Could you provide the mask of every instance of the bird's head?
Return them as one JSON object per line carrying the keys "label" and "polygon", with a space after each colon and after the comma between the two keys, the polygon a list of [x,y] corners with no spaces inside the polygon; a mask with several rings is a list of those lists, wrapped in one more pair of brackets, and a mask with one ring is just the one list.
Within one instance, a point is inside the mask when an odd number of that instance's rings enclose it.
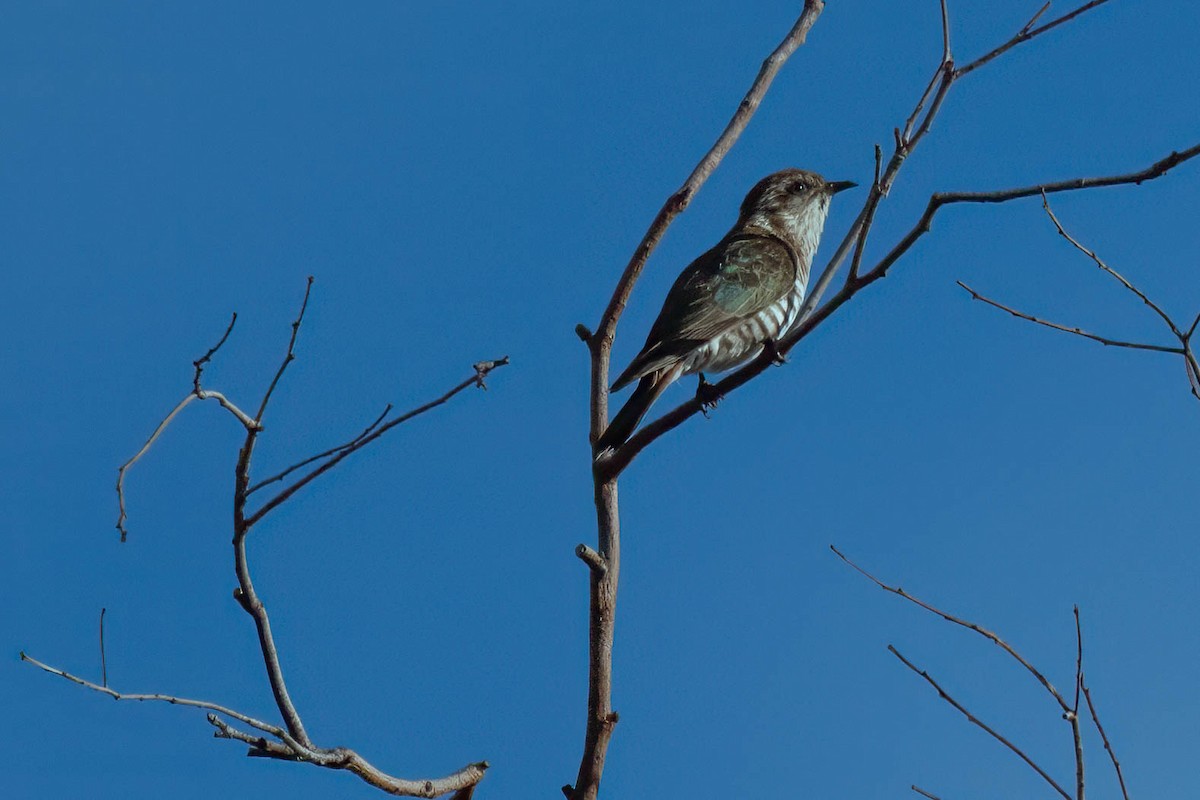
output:
{"label": "bird's head", "polygon": [[753,225],[796,238],[815,241],[820,235],[828,211],[830,199],[834,194],[857,185],[848,181],[828,181],[816,173],[798,169],[786,169],[764,177],[750,190],[742,204],[739,219],[741,225]]}

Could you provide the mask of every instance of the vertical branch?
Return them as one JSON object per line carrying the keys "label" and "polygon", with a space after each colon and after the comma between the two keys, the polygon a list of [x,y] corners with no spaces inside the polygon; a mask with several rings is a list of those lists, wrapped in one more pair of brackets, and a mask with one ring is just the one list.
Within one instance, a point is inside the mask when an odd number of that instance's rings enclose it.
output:
{"label": "vertical branch", "polygon": [[235,467],[233,544],[235,573],[239,584],[235,596],[242,607],[254,620],[268,679],[275,701],[289,733],[302,747],[309,748],[313,746],[287,688],[266,609],[254,587],[249,568],[246,545],[247,535],[253,523],[248,522],[245,511],[250,484],[250,468],[253,451],[261,428],[261,422],[273,394],[287,367],[294,359],[294,349],[310,296],[313,279],[309,276],[299,312],[292,324],[292,330],[285,356],[263,396],[255,417],[256,426],[249,428]]}
{"label": "vertical branch", "polygon": [[102,670],[102,687],[108,687],[107,677],[106,660],[104,637],[104,621],[106,612],[106,608],[102,607],[99,618],[99,647]]}
{"label": "vertical branch", "polygon": [[[763,63],[755,79],[717,141],[701,159],[679,190],[669,197],[652,222],[621,275],[593,335],[580,325],[576,332],[588,343],[590,356],[589,439],[594,445],[608,424],[608,380],[612,348],[617,324],[646,262],[674,219],[686,209],[697,191],[718,166],[746,128],[783,64],[805,41],[809,31],[824,9],[824,0],[805,0],[802,12],[787,35]],[[593,800],[597,799],[608,747],[618,716],[612,707],[612,657],[620,561],[620,534],[616,471],[607,470],[604,465],[593,461],[594,500],[597,518],[597,549],[577,549],[588,565],[590,582],[588,703],[583,752],[575,784],[562,787],[568,800]]]}
{"label": "vertical branch", "polygon": [[1083,651],[1081,625],[1078,605],[1074,605],[1073,610],[1077,639],[1077,653],[1074,701],[1072,709],[1063,715],[1069,721],[1072,731],[1076,769],[1076,792],[1077,800],[1085,800],[1084,788],[1085,780],[1084,757],[1078,714],[1081,688],[1083,684],[1083,676],[1082,661]]}

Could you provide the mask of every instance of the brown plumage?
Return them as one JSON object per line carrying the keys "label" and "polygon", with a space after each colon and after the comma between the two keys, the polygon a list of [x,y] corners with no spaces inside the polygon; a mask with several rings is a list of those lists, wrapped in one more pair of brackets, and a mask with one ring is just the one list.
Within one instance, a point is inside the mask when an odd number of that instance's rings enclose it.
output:
{"label": "brown plumage", "polygon": [[628,439],[651,405],[679,377],[700,372],[719,372],[750,360],[760,352],[765,342],[779,339],[796,320],[806,289],[811,263],[821,234],[832,194],[855,185],[848,182],[826,182],[819,174],[789,168],[762,179],[744,198],[736,225],[716,245],[692,262],[675,281],[641,351],[611,386],[614,392],[638,379],[637,388],[597,442],[596,453],[618,446]]}

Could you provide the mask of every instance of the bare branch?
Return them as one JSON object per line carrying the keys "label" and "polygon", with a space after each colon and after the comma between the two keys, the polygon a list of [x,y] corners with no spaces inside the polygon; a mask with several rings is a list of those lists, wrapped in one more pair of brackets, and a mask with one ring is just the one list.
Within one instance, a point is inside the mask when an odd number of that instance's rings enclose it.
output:
{"label": "bare branch", "polygon": [[875,158],[874,177],[866,207],[864,208],[862,224],[858,226],[855,249],[850,268],[848,272],[846,282],[853,283],[858,279],[859,272],[867,238],[874,221],[875,215],[882,200],[885,195],[885,191],[881,183],[881,169],[882,151],[880,146],[876,143],[874,152]]}
{"label": "bare branch", "polygon": [[1075,683],[1075,690],[1074,701],[1071,709],[1072,713],[1077,714],[1079,708],[1080,692],[1083,682],[1082,659],[1083,653],[1082,636],[1080,615],[1078,605],[1073,605],[1073,612],[1077,637],[1077,665]]}
{"label": "bare branch", "polygon": [[474,373],[437,398],[414,409],[359,437],[342,447],[335,450],[331,458],[281,491],[250,516],[245,523],[248,528],[252,526],[310,482],[339,464],[344,458],[374,442],[393,428],[446,403],[457,394],[471,386],[486,389],[485,378],[493,370],[510,363],[508,355],[499,359],[478,362],[474,366]]}
{"label": "bare branch", "polygon": [[1091,1],[1037,28],[1031,27],[1051,5],[1048,1],[1021,30],[1008,41],[970,63],[958,69],[956,74],[960,77],[969,73],[1018,45],[1069,21],[1082,14],[1109,1],[1107,0],[1091,0]]}
{"label": "bare branch", "polygon": [[1071,327],[1038,318],[1005,305],[982,295],[961,281],[955,282],[970,294],[972,298],[1006,312],[1013,316],[1030,322],[1084,338],[1109,346],[1176,354],[1184,354],[1184,349],[1177,347],[1158,345],[1117,340],[1091,333],[1076,327]]}
{"label": "bare branch", "polygon": [[948,62],[952,60],[950,40],[950,28],[947,4],[946,0],[941,0],[940,7],[942,27],[943,47],[943,61]]}
{"label": "bare branch", "polygon": [[933,217],[944,206],[965,203],[997,204],[1027,197],[1111,186],[1138,184],[1161,177],[1176,166],[1200,155],[1200,143],[1180,151],[1175,151],[1145,168],[1134,172],[1107,176],[1074,178],[1055,182],[1048,182],[1015,188],[982,192],[945,192],[932,195],[922,216],[910,231],[862,280],[869,281],[886,274],[887,269],[911,248],[913,244],[930,230]]}
{"label": "bare branch", "polygon": [[965,716],[969,722],[979,727],[1008,748],[1025,762],[1066,800],[1072,800],[1070,795],[1041,767],[1019,748],[1009,740],[975,716],[945,691],[926,671],[919,668],[901,654],[894,646],[889,644],[887,649],[906,666],[925,680],[938,692],[939,696]]}
{"label": "bare branch", "polygon": [[[202,709],[215,713],[208,714],[207,719],[217,730],[215,736],[244,742],[252,746],[251,755],[268,756],[287,760],[306,761],[323,767],[349,771],[373,786],[395,795],[431,798],[460,791],[479,782],[488,766],[487,761],[472,764],[446,777],[429,780],[413,780],[398,778],[383,773],[353,751],[346,748],[323,749],[312,746],[311,742],[297,740],[281,727],[267,723],[216,703],[162,694],[127,694],[86,680],[43,663],[22,652],[21,659],[47,672],[117,700],[160,702]],[[229,717],[277,739],[273,741],[237,730],[215,715]]]}
{"label": "bare branch", "polygon": [[1191,338],[1200,320],[1199,314],[1186,333],[1182,332],[1179,325],[1156,303],[1130,281],[1107,264],[1093,251],[1068,233],[1049,205],[1047,197],[1043,192],[1043,207],[1059,234],[1077,250],[1094,262],[1098,268],[1118,282],[1128,291],[1138,298],[1157,315],[1180,343],[1179,347],[1165,346],[1116,340],[1038,318],[983,296],[960,281],[958,283],[975,298],[1014,316],[1046,327],[1080,336],[1106,345],[1183,355],[1191,393],[1200,400],[1200,366],[1191,345]]}
{"label": "bare branch", "polygon": [[212,358],[227,340],[233,329],[237,320],[237,313],[233,312],[229,323],[224,333],[218,342],[213,346],[201,357],[193,362],[194,369],[193,388],[195,394],[199,395],[201,391],[201,378],[204,367]]}
{"label": "bare branch", "polygon": [[1089,689],[1081,678],[1081,688],[1095,726],[1101,737],[1105,748],[1109,755],[1114,767],[1120,786],[1124,800],[1130,800],[1126,787],[1120,764],[1097,714]]}
{"label": "bare branch", "polygon": [[150,448],[177,415],[194,399],[214,399],[227,410],[248,430],[257,429],[258,423],[225,397],[222,393],[202,389],[200,383],[203,369],[225,342],[232,331],[238,316],[234,313],[220,340],[201,357],[193,362],[194,369],[193,390],[179,402],[157,426],[143,445],[132,457],[119,467],[116,488],[118,499],[119,513],[116,527],[120,533],[120,542],[126,542],[128,533],[125,525],[127,518],[124,491],[125,474]]}
{"label": "bare branch", "polygon": [[1119,282],[1122,286],[1135,295],[1161,318],[1175,336],[1182,340],[1184,336],[1169,316],[1143,292],[1107,264],[1092,250],[1083,245],[1069,233],[1065,229],[1049,205],[1047,196],[1043,195],[1043,207],[1059,234],[1065,239],[1076,249],[1088,257],[1103,271]]}
{"label": "bare branch", "polygon": [[102,607],[99,619],[99,643],[100,657],[102,669],[102,686],[107,687],[107,676],[106,659],[104,639],[104,621],[106,612],[106,608]]}
{"label": "bare branch", "polygon": [[931,800],[942,800],[939,797],[915,785],[910,786],[910,788],[913,791]]}
{"label": "bare branch", "polygon": [[1200,364],[1189,342],[1185,354],[1187,372],[1193,395],[1200,400]]}
{"label": "bare branch", "polygon": [[270,757],[283,760],[298,761],[303,760],[293,748],[285,744],[270,740],[261,735],[248,734],[233,727],[223,720],[216,713],[208,713],[207,721],[217,729],[214,733],[214,737],[241,741],[250,745],[252,749],[246,755],[257,757]]}
{"label": "bare branch", "polygon": [[1019,34],[1024,34],[1030,31],[1037,22],[1051,6],[1051,2],[1047,1],[1020,30]]}
{"label": "bare branch", "polygon": [[269,484],[280,481],[289,474],[311,463],[338,453],[357,444],[376,429],[391,411],[393,405],[389,403],[378,417],[366,428],[352,439],[345,443],[334,447],[296,463],[276,474],[259,481],[247,489],[247,495],[251,494]]}
{"label": "bare branch", "polygon": [[1078,714],[1080,690],[1083,682],[1082,659],[1083,655],[1082,637],[1079,610],[1076,604],[1073,609],[1077,638],[1077,664],[1075,676],[1075,694],[1073,707],[1063,715],[1070,724],[1072,732],[1076,770],[1076,800],[1085,800],[1085,772],[1084,755]]}
{"label": "bare branch", "polygon": [[996,644],[1025,668],[1051,695],[1065,714],[1071,709],[1062,696],[1041,672],[996,634],[976,624],[960,618],[931,605],[900,588],[887,585],[845,556],[836,546],[830,545],[830,549],[844,562],[882,589],[905,599],[945,620],[973,631]]}
{"label": "bare branch", "polygon": [[314,281],[314,277],[310,275],[307,279],[305,292],[300,309],[296,318],[291,325],[291,335],[285,356],[262,399],[260,406],[254,418],[256,422],[260,423],[275,389],[289,364],[295,359],[294,350],[300,327],[304,317]]}
{"label": "bare branch", "polygon": [[106,686],[94,683],[46,664],[21,651],[20,656],[21,660],[52,674],[89,689],[109,696],[116,700],[123,700],[143,702],[163,702],[171,704],[198,708],[216,712],[237,720],[256,729],[278,737],[285,733],[281,728],[259,720],[224,706],[211,702],[155,693],[120,693]]}

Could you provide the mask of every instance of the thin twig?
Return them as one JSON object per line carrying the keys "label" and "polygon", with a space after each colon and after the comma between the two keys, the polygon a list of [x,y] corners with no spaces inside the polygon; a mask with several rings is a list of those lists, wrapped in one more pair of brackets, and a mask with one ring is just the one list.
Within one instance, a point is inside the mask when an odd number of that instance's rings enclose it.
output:
{"label": "thin twig", "polygon": [[1108,0],[1091,0],[1091,1],[1037,28],[1030,28],[1033,24],[1048,8],[1051,3],[1046,3],[1023,28],[1012,38],[1003,44],[956,71],[959,76],[965,75],[982,66],[1012,48],[1073,19],[1078,16],[1096,7],[1108,2]]}
{"label": "thin twig", "polygon": [[489,765],[486,761],[471,764],[446,777],[428,780],[413,780],[394,777],[380,771],[355,752],[346,748],[317,748],[306,742],[297,741],[288,731],[216,703],[162,694],[135,694],[121,693],[45,664],[22,652],[20,659],[47,672],[117,700],[165,703],[202,709],[229,717],[262,732],[278,738],[279,743],[238,731],[211,713],[206,718],[217,730],[218,737],[241,741],[252,745],[251,755],[267,755],[277,758],[306,761],[323,767],[349,771],[373,786],[393,795],[431,798],[459,791],[480,781]]}
{"label": "thin twig", "polygon": [[1073,247],[1093,261],[1101,270],[1115,279],[1125,288],[1136,296],[1159,316],[1175,336],[1182,341],[1184,336],[1170,316],[1166,313],[1142,291],[1106,263],[1092,250],[1082,244],[1067,232],[1049,205],[1047,196],[1043,195],[1043,207],[1059,234],[1070,243]]}
{"label": "thin twig", "polygon": [[939,797],[915,785],[911,785],[910,788],[913,791],[931,800],[942,800]]}
{"label": "thin twig", "polygon": [[1078,605],[1073,605],[1073,612],[1077,637],[1077,663],[1074,700],[1072,707],[1072,713],[1077,714],[1079,708],[1080,692],[1083,680],[1082,662],[1083,650],[1081,624],[1080,615]]}
{"label": "thin twig", "polygon": [[310,457],[288,467],[281,472],[259,481],[247,489],[247,495],[251,494],[269,484],[280,481],[289,474],[309,464],[342,451],[358,443],[376,429],[383,421],[392,409],[392,404],[389,403],[378,417],[360,433],[347,442]]}
{"label": "thin twig", "polygon": [[106,659],[104,637],[104,621],[106,612],[106,608],[102,607],[99,618],[99,646],[102,669],[102,686],[107,688],[107,678]]}
{"label": "thin twig", "polygon": [[844,562],[882,589],[905,599],[945,620],[973,631],[996,644],[1024,667],[1053,697],[1064,713],[1069,712],[1070,707],[1062,696],[1043,674],[998,635],[976,624],[946,612],[910,594],[900,587],[893,587],[883,582],[844,555],[836,546],[830,545],[830,549]]}
{"label": "thin twig", "polygon": [[925,670],[919,668],[901,654],[894,646],[889,644],[887,649],[910,669],[924,679],[938,692],[939,696],[950,704],[966,717],[968,721],[982,729],[1013,752],[1024,761],[1060,794],[1066,800],[1072,800],[1070,795],[1041,767],[1019,748],[1009,740],[975,716],[945,691]]}
{"label": "thin twig", "polygon": [[1051,2],[1046,2],[1020,30],[1019,35],[1022,35],[1030,31],[1037,22],[1051,6]]}
{"label": "thin twig", "polygon": [[311,274],[307,279],[305,291],[298,315],[291,325],[292,331],[285,356],[262,399],[260,406],[254,418],[256,422],[261,423],[264,414],[275,389],[289,364],[295,359],[294,351],[297,338],[307,307],[314,279]]}
{"label": "thin twig", "polygon": [[207,721],[217,729],[214,733],[214,737],[240,741],[251,745],[250,756],[265,756],[282,760],[288,760],[299,761],[303,759],[294,748],[286,744],[270,740],[261,735],[250,734],[235,728],[215,714],[210,712],[207,716]]}
{"label": "thin twig", "polygon": [[139,450],[129,459],[119,467],[116,488],[118,499],[119,513],[116,527],[120,533],[120,542],[126,542],[128,533],[125,525],[127,518],[124,491],[124,482],[126,473],[151,447],[176,416],[194,399],[213,399],[237,418],[240,423],[249,431],[259,424],[221,393],[202,389],[200,383],[204,367],[227,340],[236,322],[237,316],[234,312],[229,324],[218,342],[207,350],[203,356],[193,362],[194,369],[193,390],[179,402],[157,426]]}
{"label": "thin twig", "polygon": [[1088,332],[1076,327],[1072,327],[1041,319],[998,302],[983,295],[961,281],[955,281],[958,285],[968,292],[974,300],[978,300],[1021,319],[1056,330],[1071,334],[1097,342],[1105,346],[1109,346],[1176,354],[1184,354],[1184,348],[1118,340]]}
{"label": "thin twig", "polygon": [[171,704],[198,708],[214,711],[237,720],[256,729],[279,737],[284,731],[280,728],[224,706],[212,702],[156,693],[120,693],[104,685],[97,684],[46,664],[21,651],[20,659],[51,674],[56,675],[76,684],[109,696],[116,700],[123,700],[145,702],[163,702]]}
{"label": "thin twig", "polygon": [[393,428],[443,404],[468,387],[487,388],[484,379],[492,370],[510,363],[508,355],[499,359],[479,362],[474,365],[474,373],[437,398],[391,420],[367,435],[359,438],[338,450],[332,458],[286,487],[265,503],[246,520],[246,526],[251,527],[306,485],[335,466],[348,456],[374,442]]}
{"label": "thin twig", "polygon": [[1082,633],[1078,606],[1074,605],[1073,609],[1077,638],[1077,664],[1075,676],[1075,694],[1073,708],[1063,716],[1069,721],[1072,731],[1076,772],[1076,800],[1085,800],[1085,767],[1081,733],[1078,715],[1080,692],[1083,680],[1082,660],[1083,656]]}
{"label": "thin twig", "polygon": [[942,27],[943,45],[943,61],[952,61],[950,39],[950,27],[947,4],[946,0],[941,0],[940,5]]}
{"label": "thin twig", "polygon": [[874,176],[871,189],[871,195],[865,208],[865,214],[856,239],[855,249],[846,280],[848,284],[857,281],[868,235],[873,225],[875,215],[882,199],[885,195],[881,180],[882,149],[879,144],[875,144],[875,157]]}
{"label": "thin twig", "polygon": [[237,318],[237,313],[233,312],[229,323],[224,333],[218,342],[213,346],[201,357],[193,362],[194,370],[193,385],[195,394],[199,395],[201,391],[201,378],[204,367],[224,344],[230,335],[235,325]]}
{"label": "thin twig", "polygon": [[1187,372],[1193,395],[1200,400],[1200,364],[1189,342],[1185,354]]}
{"label": "thin twig", "polygon": [[1101,736],[1104,747],[1108,753],[1113,764],[1120,786],[1124,800],[1129,800],[1129,797],[1120,764],[1097,714],[1089,688],[1081,680],[1082,691],[1095,726]]}

